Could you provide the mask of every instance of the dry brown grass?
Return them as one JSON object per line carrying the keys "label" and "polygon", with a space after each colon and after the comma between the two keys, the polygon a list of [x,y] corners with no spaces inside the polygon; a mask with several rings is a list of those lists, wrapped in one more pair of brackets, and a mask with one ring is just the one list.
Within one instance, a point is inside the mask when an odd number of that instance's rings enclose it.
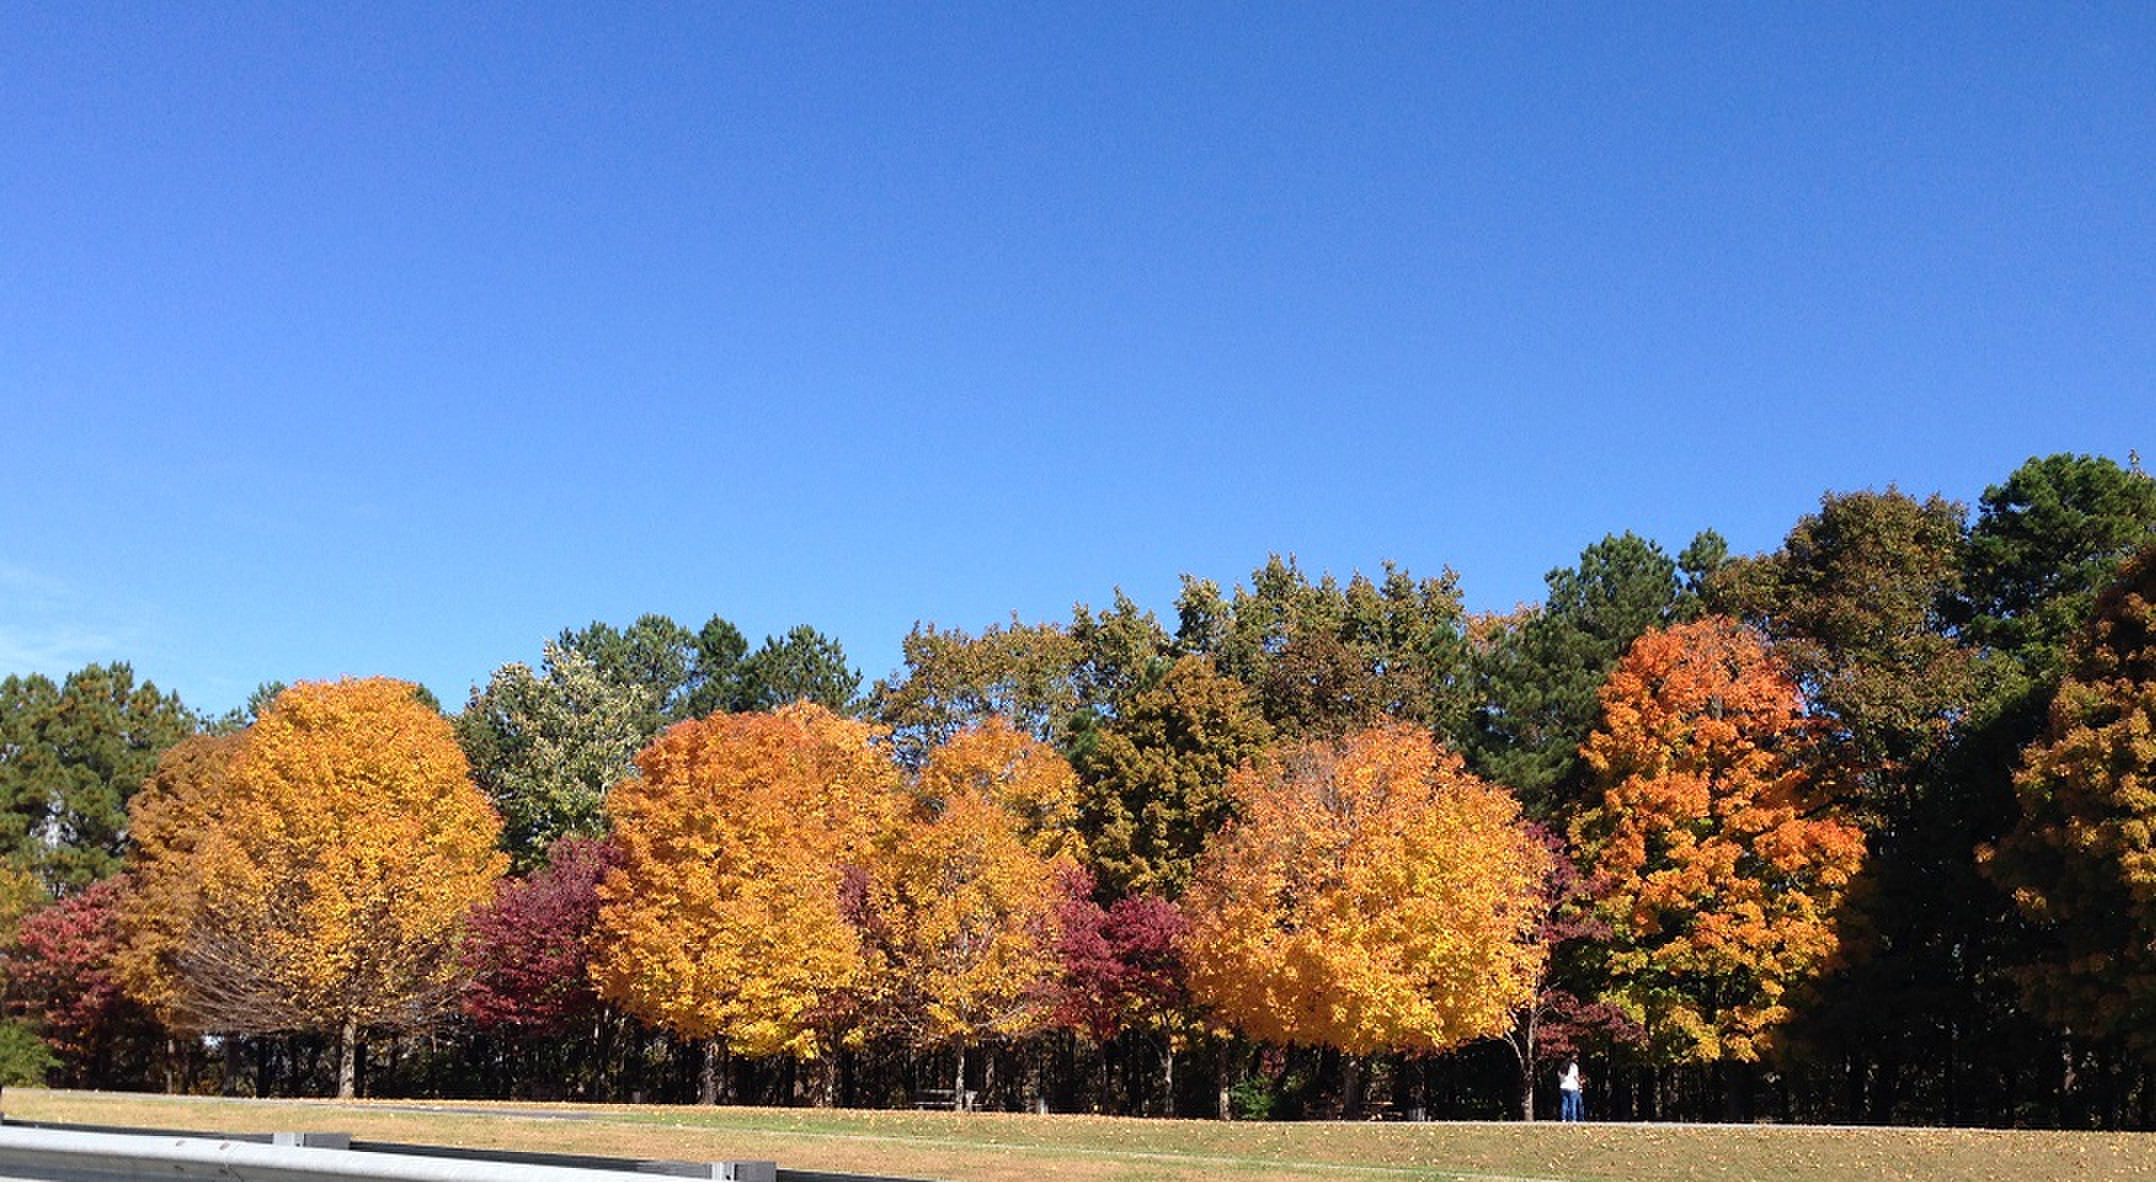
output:
{"label": "dry brown grass", "polygon": [[1256,1123],[1143,1120],[1097,1117],[655,1107],[239,1101],[9,1089],[5,1114],[22,1119],[228,1131],[314,1130],[351,1132],[361,1138],[687,1160],[768,1158],[790,1167],[969,1182],[1191,1182],[1254,1178],[1624,1180],[1686,1182],[2000,1179],[2015,1182],[2156,1179],[2156,1134],[1746,1126]]}

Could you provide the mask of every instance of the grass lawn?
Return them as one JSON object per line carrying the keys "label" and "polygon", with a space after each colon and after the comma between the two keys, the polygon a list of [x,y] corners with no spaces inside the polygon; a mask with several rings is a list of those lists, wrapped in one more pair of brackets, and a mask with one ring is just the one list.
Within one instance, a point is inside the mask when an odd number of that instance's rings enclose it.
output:
{"label": "grass lawn", "polygon": [[1260,1123],[1142,1120],[1099,1117],[763,1109],[396,1102],[250,1101],[8,1089],[0,1107],[14,1119],[246,1132],[285,1130],[350,1132],[361,1138],[687,1160],[767,1158],[784,1166],[965,1182],[1047,1182],[1064,1179],[1110,1182],[1174,1182],[1295,1177],[1329,1179],[1478,1179],[1853,1182],[1871,1179],[2156,1180],[2156,1134],[2125,1134],[1750,1126]]}

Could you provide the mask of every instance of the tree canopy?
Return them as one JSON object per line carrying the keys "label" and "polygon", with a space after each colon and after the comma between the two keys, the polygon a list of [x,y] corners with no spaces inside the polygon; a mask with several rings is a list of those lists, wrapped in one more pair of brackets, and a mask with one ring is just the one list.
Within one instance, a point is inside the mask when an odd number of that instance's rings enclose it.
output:
{"label": "tree canopy", "polygon": [[1863,833],[1832,810],[1817,735],[1794,683],[1755,633],[1728,618],[1712,617],[1646,634],[1632,646],[1601,692],[1603,721],[1583,750],[1598,798],[1571,826],[1599,917],[1607,924],[1606,965],[1613,999],[1645,1028],[1655,1054],[1669,1061],[1757,1060],[1772,1031],[1787,1020],[1789,990],[1822,970],[1837,949],[1837,910],[1865,855]]}
{"label": "tree canopy", "polygon": [[378,678],[293,685],[234,743],[189,753],[199,760],[229,754],[227,769],[198,768],[169,780],[178,790],[165,798],[156,780],[141,801],[136,872],[144,883],[130,921],[147,936],[136,945],[163,962],[136,975],[154,984],[150,997],[190,1029],[226,1032],[314,1030],[341,1036],[340,1095],[353,1094],[357,1042],[367,1031],[420,1029],[454,1006],[463,981],[458,951],[468,912],[491,895],[504,861],[495,849],[500,820],[476,788],[446,720],[418,699],[410,683]]}
{"label": "tree canopy", "polygon": [[1533,937],[1546,851],[1524,828],[1512,796],[1477,779],[1423,731],[1391,724],[1328,742],[1308,742],[1236,773],[1232,781],[1240,815],[1207,851],[1188,896],[1190,983],[1194,997],[1255,1038],[1332,1046],[1356,1054],[1392,1049],[1436,1050],[1504,1032],[1532,992],[1544,951]]}

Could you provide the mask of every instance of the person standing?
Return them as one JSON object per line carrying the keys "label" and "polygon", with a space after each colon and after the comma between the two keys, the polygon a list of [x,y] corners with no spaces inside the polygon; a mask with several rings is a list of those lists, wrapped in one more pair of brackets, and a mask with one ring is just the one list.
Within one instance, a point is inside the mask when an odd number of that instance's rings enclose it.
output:
{"label": "person standing", "polygon": [[1576,1059],[1568,1059],[1558,1081],[1561,1102],[1560,1109],[1560,1120],[1566,1122],[1578,1122],[1584,1120],[1583,1084],[1584,1078]]}

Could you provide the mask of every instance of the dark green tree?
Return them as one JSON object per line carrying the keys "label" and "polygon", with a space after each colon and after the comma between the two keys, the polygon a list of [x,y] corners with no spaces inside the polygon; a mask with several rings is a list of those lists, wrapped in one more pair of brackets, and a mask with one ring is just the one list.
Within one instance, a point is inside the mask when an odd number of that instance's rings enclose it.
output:
{"label": "dark green tree", "polygon": [[1979,655],[1955,636],[1946,613],[1961,589],[1966,552],[1965,509],[1935,494],[1922,500],[1891,489],[1825,495],[1817,512],[1800,520],[1776,552],[1732,565],[1712,588],[1771,638],[1776,654],[1792,671],[1825,735],[1824,774],[1840,785],[1839,798],[1866,831],[1869,858],[1850,894],[1841,936],[1845,968],[1820,984],[1821,996],[1800,1006],[1792,1034],[1808,1059],[1854,1064],[1844,1117],[1888,1121],[1913,1107],[1932,1110],[1954,1101],[1943,1085],[1953,1077],[1969,1095],[1986,1085],[1965,1030],[1982,987],[1975,959],[1997,926],[1998,900],[1976,874],[1967,785],[1952,774],[1956,749],[1987,677]]}
{"label": "dark green tree", "polygon": [[153,768],[161,751],[201,728],[203,722],[173,694],[160,692],[152,682],[137,683],[131,665],[90,664],[56,684],[43,675],[11,676],[0,682],[0,829],[0,857],[32,873],[55,895],[69,894],[118,871],[126,831],[127,802]]}
{"label": "dark green tree", "polygon": [[698,659],[701,652],[698,635],[664,614],[647,613],[622,630],[600,621],[581,629],[564,630],[554,642],[559,649],[576,651],[591,661],[603,679],[613,685],[639,688],[649,700],[643,729],[655,735],[663,724],[688,716],[686,712],[703,678],[699,676]]}
{"label": "dark green tree", "polygon": [[2098,590],[2113,581],[2122,562],[2156,534],[2156,480],[2099,457],[2057,454],[2028,460],[2000,484],[1984,491],[1969,541],[1965,578],[1952,612],[1970,642],[2016,660],[2028,681],[2041,685],[2056,683],[2068,644],[2086,622]]}
{"label": "dark green tree", "polygon": [[[1699,602],[1679,577],[1680,567],[1655,543],[1628,532],[1606,537],[1583,550],[1577,566],[1553,570],[1545,577],[1550,594],[1541,606],[1491,624],[1480,638],[1473,666],[1480,704],[1462,744],[1479,774],[1516,791],[1531,818],[1561,821],[1577,797],[1585,776],[1578,751],[1598,720],[1598,695],[1603,682],[1632,643],[1647,632],[1696,615]],[[1712,569],[1726,550],[1717,535],[1705,533],[1684,553],[1697,568]]]}
{"label": "dark green tree", "polygon": [[807,625],[796,626],[782,636],[769,636],[754,653],[737,627],[716,614],[695,632],[662,614],[646,614],[622,630],[598,621],[580,630],[565,630],[555,642],[560,649],[577,651],[592,661],[605,682],[639,690],[651,698],[644,729],[654,736],[665,724],[706,715],[767,709],[804,698],[837,711],[851,711],[859,692],[860,676],[849,666],[839,643]]}
{"label": "dark green tree", "polygon": [[862,678],[848,665],[842,646],[811,627],[800,624],[781,637],[768,637],[761,648],[739,662],[734,701],[728,706],[733,711],[770,709],[804,699],[841,714],[851,714],[856,707]]}
{"label": "dark green tree", "polygon": [[1167,667],[1153,682],[1130,693],[1077,764],[1081,782],[1081,829],[1086,833],[1101,895],[1108,898],[1142,894],[1176,898],[1188,884],[1200,847],[1230,817],[1232,806],[1226,790],[1230,772],[1268,748],[1273,732],[1243,684],[1216,672],[1210,658],[1187,656]]}
{"label": "dark green tree", "polygon": [[749,651],[748,641],[734,624],[714,614],[698,632],[689,664],[690,676],[686,694],[672,709],[677,718],[699,718],[722,712],[738,712],[749,696],[744,680],[743,666]]}

